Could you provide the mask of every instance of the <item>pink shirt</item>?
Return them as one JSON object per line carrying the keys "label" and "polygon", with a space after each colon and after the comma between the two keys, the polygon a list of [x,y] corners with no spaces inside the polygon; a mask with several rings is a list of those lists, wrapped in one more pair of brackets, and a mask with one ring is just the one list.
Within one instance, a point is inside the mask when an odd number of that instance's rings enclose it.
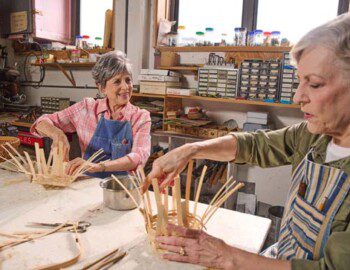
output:
{"label": "pink shirt", "polygon": [[[30,131],[36,135],[36,125],[42,121],[47,121],[60,129],[66,133],[71,133],[76,132],[78,136],[81,149],[83,156],[96,128],[102,112],[104,112],[104,117],[107,119],[111,119],[111,113],[108,107],[106,98],[95,100],[92,98],[84,98],[84,100],[75,104],[64,110],[51,114],[44,114],[33,124]],[[118,121],[129,121],[132,127],[133,143],[131,152],[127,155],[137,166],[145,164],[150,154],[151,143],[150,138],[151,119],[148,111],[139,108],[133,105],[130,102],[122,108],[119,113]]]}

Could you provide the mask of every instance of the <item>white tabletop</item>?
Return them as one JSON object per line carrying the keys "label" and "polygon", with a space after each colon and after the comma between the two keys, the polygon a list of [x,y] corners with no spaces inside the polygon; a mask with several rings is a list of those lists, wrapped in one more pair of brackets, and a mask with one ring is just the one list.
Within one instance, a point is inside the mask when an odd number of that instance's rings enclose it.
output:
{"label": "white tabletop", "polygon": [[[127,256],[110,269],[117,269],[177,269],[182,266],[188,269],[201,269],[201,267],[162,260],[153,250],[149,244],[145,229],[143,218],[138,210],[124,211],[117,211],[104,207],[102,202],[103,198],[98,179],[91,179],[73,183],[69,188],[61,189],[45,189],[41,186],[36,184],[30,184],[24,175],[0,170],[0,232],[27,231],[33,229],[25,225],[29,222],[58,222],[83,220],[91,222],[92,226],[88,228],[88,231],[80,235],[84,250],[82,257],[77,264],[73,265],[70,269],[78,269],[90,262],[95,260],[113,249],[119,247],[127,252]],[[0,253],[0,269],[30,269],[40,266],[64,261],[73,257],[77,252],[73,239],[73,233],[55,233],[55,234],[5,250]],[[207,226],[208,233],[222,239],[229,244],[251,252],[258,253],[261,249],[271,223],[269,219],[241,213],[225,209],[219,209]],[[206,204],[198,204],[198,214],[203,213],[206,208]]]}

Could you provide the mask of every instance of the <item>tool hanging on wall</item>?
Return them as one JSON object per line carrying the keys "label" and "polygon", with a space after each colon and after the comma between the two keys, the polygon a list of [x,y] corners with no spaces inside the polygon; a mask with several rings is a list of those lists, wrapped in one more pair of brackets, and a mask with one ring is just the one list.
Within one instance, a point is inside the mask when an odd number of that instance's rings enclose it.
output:
{"label": "tool hanging on wall", "polygon": [[[37,66],[32,66],[32,63],[42,63],[44,58],[44,54],[41,46],[39,43],[32,41],[22,41],[24,42],[19,41],[19,43],[26,43],[33,44],[39,48],[39,51],[30,51],[26,56],[23,64],[23,68],[24,80],[20,83],[30,84],[31,87],[37,88],[41,87],[45,77],[46,71],[45,67],[43,65]],[[38,76],[37,80],[32,79],[36,76]]]}

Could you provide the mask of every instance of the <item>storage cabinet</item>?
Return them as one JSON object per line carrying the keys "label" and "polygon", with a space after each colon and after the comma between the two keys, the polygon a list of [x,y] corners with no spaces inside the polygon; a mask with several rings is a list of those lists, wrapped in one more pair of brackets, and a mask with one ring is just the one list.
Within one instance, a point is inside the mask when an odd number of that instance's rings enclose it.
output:
{"label": "storage cabinet", "polygon": [[18,37],[24,35],[29,35],[34,38],[56,41],[67,43],[71,42],[71,20],[72,4],[71,0],[57,0],[53,1],[41,0],[0,0],[0,18],[2,26],[0,30],[2,35],[9,37]]}

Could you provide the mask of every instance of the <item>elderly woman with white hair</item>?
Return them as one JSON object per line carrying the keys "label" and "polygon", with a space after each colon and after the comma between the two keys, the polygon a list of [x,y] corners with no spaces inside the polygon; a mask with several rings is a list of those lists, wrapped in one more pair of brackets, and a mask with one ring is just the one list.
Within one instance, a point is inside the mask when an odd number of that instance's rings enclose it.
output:
{"label": "elderly woman with white hair", "polygon": [[109,177],[112,173],[119,175],[145,164],[150,154],[150,133],[151,121],[149,112],[141,109],[131,104],[130,99],[132,95],[133,88],[131,64],[122,51],[113,51],[103,55],[95,65],[92,71],[93,77],[100,92],[104,94],[106,98],[100,99],[86,98],[64,110],[49,115],[45,114],[36,121],[31,128],[31,132],[36,132],[40,135],[50,137],[53,141],[53,146],[57,146],[61,141],[64,146],[65,155],[68,160],[69,144],[65,133],[77,133],[83,158],[77,158],[69,162],[67,168],[67,173],[72,174],[83,162],[100,149],[104,149],[103,158],[107,162],[91,164],[90,175],[101,178]]}
{"label": "elderly woman with white hair", "polygon": [[305,119],[302,123],[274,131],[249,133],[235,133],[219,138],[185,145],[174,150],[155,161],[148,179],[163,179],[163,186],[170,182],[185,166],[190,159],[208,159],[269,167],[292,164],[292,173],[289,193],[287,198],[278,242],[267,251],[259,255],[253,254],[228,245],[223,241],[200,231],[169,225],[168,229],[174,236],[157,236],[161,248],[171,251],[163,257],[172,260],[197,264],[215,268],[230,269],[350,269],[350,142],[350,14],[345,14],[309,32],[293,48],[291,54],[297,64],[300,84],[294,97],[294,102],[300,104]]}

